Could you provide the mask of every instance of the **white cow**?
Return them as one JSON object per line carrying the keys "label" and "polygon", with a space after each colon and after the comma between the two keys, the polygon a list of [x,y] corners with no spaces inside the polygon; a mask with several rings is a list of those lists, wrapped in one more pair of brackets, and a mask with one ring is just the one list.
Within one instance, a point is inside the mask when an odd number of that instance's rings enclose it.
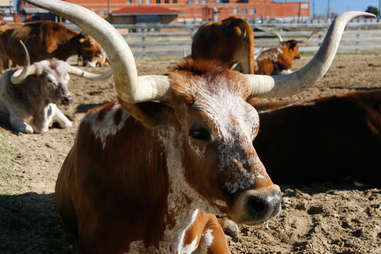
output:
{"label": "white cow", "polygon": [[72,127],[72,123],[59,109],[55,104],[70,104],[72,101],[72,97],[68,88],[68,84],[70,79],[69,73],[88,78],[106,78],[111,76],[111,72],[104,74],[92,74],[71,66],[63,61],[55,59],[44,60],[30,65],[29,54],[24,44],[20,42],[24,48],[25,54],[25,66],[6,70],[0,75],[0,110],[9,114],[10,123],[17,132],[30,133],[43,133],[47,131],[51,123],[56,120],[62,128]]}

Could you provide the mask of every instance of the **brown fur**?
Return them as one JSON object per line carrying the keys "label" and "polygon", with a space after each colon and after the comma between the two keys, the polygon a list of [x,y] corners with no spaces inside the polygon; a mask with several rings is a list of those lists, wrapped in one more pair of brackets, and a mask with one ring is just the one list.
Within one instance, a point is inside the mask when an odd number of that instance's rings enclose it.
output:
{"label": "brown fur", "polygon": [[[358,181],[374,185],[381,186],[380,178],[381,174],[380,166],[381,136],[381,90],[355,92],[343,95],[337,95],[306,101],[294,101],[287,104],[278,104],[273,111],[264,112],[260,114],[261,120],[261,129],[257,138],[254,143],[263,162],[270,170],[270,175],[275,181],[286,184],[293,184],[332,180],[342,180],[349,176]],[[265,105],[264,109],[269,110],[271,105]]]}
{"label": "brown fur", "polygon": [[275,48],[271,48],[264,51],[260,53],[260,55],[256,58],[255,71],[256,74],[267,75],[277,75],[281,74],[284,70],[291,70],[293,61],[301,57],[299,50],[299,43],[294,40],[289,40],[285,42],[282,42],[280,46]]}
{"label": "brown fur", "polygon": [[67,28],[62,24],[50,21],[32,21],[34,22],[18,23],[11,23],[0,26],[0,51],[2,62],[2,69],[8,68],[12,66],[24,64],[24,52],[19,42],[19,39],[23,41],[27,47],[30,55],[30,59],[32,63],[51,58],[55,58],[66,61],[69,56],[80,54],[94,60],[96,59],[98,54],[102,51],[102,48],[91,36],[78,33]]}
{"label": "brown fur", "polygon": [[250,25],[243,19],[236,17],[230,17],[216,22],[212,22],[202,25],[193,37],[191,57],[195,59],[215,59],[228,64],[230,68],[236,63],[240,64],[241,69],[243,73],[247,73],[254,74],[254,33]]}

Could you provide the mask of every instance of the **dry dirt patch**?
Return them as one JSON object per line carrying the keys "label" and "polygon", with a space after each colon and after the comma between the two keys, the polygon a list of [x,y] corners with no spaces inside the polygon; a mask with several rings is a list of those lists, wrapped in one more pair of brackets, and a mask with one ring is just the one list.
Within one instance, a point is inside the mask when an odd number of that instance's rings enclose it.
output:
{"label": "dry dirt patch", "polygon": [[[69,129],[52,129],[46,134],[18,135],[11,131],[4,115],[0,115],[0,179],[0,253],[76,253],[76,247],[71,238],[65,234],[59,217],[55,209],[54,186],[59,169],[74,140],[76,131],[80,120],[88,109],[116,98],[111,80],[103,81],[90,81],[76,77],[72,77],[71,89],[74,96],[75,103],[63,110],[74,117],[74,126]],[[254,227],[241,226],[242,233],[239,240],[228,239],[234,253],[381,253],[381,189],[356,185],[351,182],[336,184],[327,182],[308,186],[281,186],[284,194],[283,210],[280,216],[270,221],[267,228],[263,225]],[[357,89],[368,89],[381,88],[381,57],[377,55],[343,55],[337,57],[332,67],[325,77],[313,87],[292,98],[313,98],[317,96],[346,92]],[[162,58],[137,58],[139,74],[161,74],[166,72],[168,66],[174,63],[178,59]],[[295,69],[305,64],[310,58],[308,57],[296,62]]]}

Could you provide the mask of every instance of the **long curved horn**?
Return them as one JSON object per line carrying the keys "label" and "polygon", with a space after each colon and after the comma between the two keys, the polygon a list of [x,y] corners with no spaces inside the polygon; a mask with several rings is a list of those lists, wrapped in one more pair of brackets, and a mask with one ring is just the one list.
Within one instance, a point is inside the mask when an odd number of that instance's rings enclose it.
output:
{"label": "long curved horn", "polygon": [[252,86],[251,96],[264,96],[268,97],[277,96],[286,96],[295,94],[306,88],[311,86],[327,72],[332,63],[340,43],[341,38],[344,31],[345,27],[349,20],[356,17],[361,16],[375,17],[375,15],[369,13],[353,11],[344,13],[337,17],[330,27],[323,42],[321,47],[311,61],[301,69],[291,74],[270,76],[261,75],[245,74],[245,75],[249,80]]}
{"label": "long curved horn", "polygon": [[170,88],[170,82],[168,77],[164,83],[165,78],[161,77],[159,82],[155,82],[154,78],[148,76],[148,80],[143,77],[138,78],[135,60],[129,47],[125,40],[117,30],[108,22],[93,12],[81,6],[67,2],[54,0],[27,0],[29,3],[51,11],[71,21],[79,26],[85,32],[92,35],[104,48],[112,63],[111,66],[115,83],[116,90],[121,100],[127,103],[136,103],[146,101],[161,99],[167,95]]}
{"label": "long curved horn", "polygon": [[19,42],[21,45],[24,51],[24,66],[20,68],[12,74],[11,79],[10,78],[11,83],[16,85],[21,83],[30,75],[34,74],[36,71],[36,69],[34,65],[31,66],[30,63],[30,57],[27,48],[24,43],[20,40]]}
{"label": "long curved horn", "polygon": [[67,64],[68,68],[68,72],[71,74],[82,77],[90,79],[106,79],[112,76],[112,70],[108,71],[104,73],[99,74],[88,72],[76,67]]}

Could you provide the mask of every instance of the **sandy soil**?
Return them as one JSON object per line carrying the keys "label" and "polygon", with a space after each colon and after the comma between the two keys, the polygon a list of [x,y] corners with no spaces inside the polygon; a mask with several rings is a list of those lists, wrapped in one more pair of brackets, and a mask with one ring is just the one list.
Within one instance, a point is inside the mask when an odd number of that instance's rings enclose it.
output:
{"label": "sandy soil", "polygon": [[[69,107],[60,107],[67,113],[75,118],[73,127],[69,129],[61,129],[53,128],[46,134],[19,135],[11,131],[6,118],[0,114],[0,133],[13,151],[11,160],[13,165],[8,169],[9,180],[0,182],[0,253],[77,253],[76,246],[70,236],[65,235],[61,221],[55,209],[54,186],[58,171],[73,142],[78,124],[86,111],[99,104],[116,99],[111,80],[100,82],[89,81],[78,77],[72,77],[71,89],[74,96],[75,103]],[[254,227],[241,226],[241,235],[238,240],[228,239],[233,253],[381,253],[381,189],[374,188],[348,182],[337,184],[327,182],[308,186],[281,186],[284,194],[283,209],[281,215],[270,221],[267,227],[263,225]],[[356,89],[381,88],[381,57],[377,55],[346,55],[337,57],[331,69],[318,84],[293,98],[312,98],[318,96],[345,92]],[[163,74],[176,59],[142,59],[137,58],[139,74]],[[295,62],[295,70],[304,64],[311,58],[307,57]]]}

